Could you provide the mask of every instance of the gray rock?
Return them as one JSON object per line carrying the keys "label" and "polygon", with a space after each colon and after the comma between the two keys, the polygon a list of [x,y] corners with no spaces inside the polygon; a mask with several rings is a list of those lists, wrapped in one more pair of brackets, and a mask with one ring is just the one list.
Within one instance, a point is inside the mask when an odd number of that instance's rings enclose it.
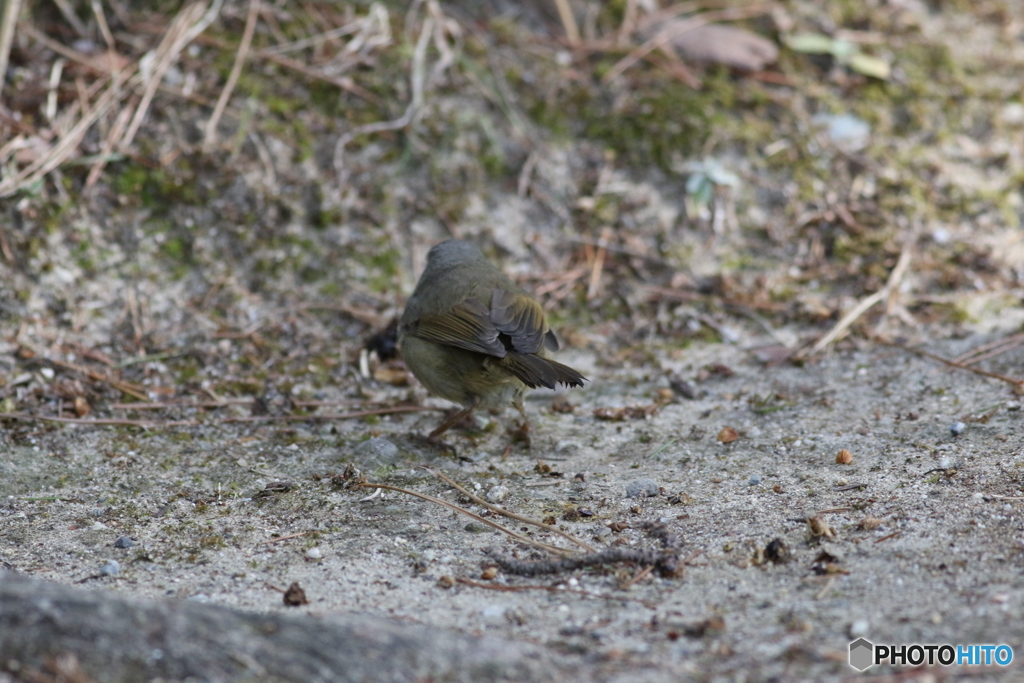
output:
{"label": "gray rock", "polygon": [[397,446],[385,439],[375,437],[369,439],[358,446],[354,452],[359,465],[376,467],[394,465],[400,461],[401,454]]}
{"label": "gray rock", "polygon": [[627,484],[625,488],[626,497],[633,498],[643,495],[650,496],[657,496],[660,492],[658,484],[652,478],[640,478]]}
{"label": "gray rock", "polygon": [[115,541],[113,545],[115,548],[124,549],[133,547],[135,543],[132,539],[127,536],[119,536]]}
{"label": "gray rock", "polygon": [[[457,683],[483,681],[528,683],[555,680],[595,680],[592,666],[578,657],[505,638],[473,637],[439,628],[394,621],[363,613],[340,613],[322,618],[266,613],[249,613],[204,603],[202,599],[152,601],[128,598],[115,592],[64,586],[0,570],[0,663],[39,667],[41,661],[57,652],[74,654],[85,679],[116,682],[145,680],[282,681],[327,682],[435,680]],[[505,620],[494,608],[484,617]]]}

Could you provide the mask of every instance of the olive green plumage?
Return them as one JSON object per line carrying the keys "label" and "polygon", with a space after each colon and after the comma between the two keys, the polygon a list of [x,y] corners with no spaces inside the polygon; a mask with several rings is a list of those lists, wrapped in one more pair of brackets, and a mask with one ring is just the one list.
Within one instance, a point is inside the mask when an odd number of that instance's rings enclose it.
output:
{"label": "olive green plumage", "polygon": [[547,358],[546,353],[559,349],[559,343],[548,325],[541,305],[487,260],[475,245],[461,240],[448,240],[433,247],[429,253],[427,265],[406,307],[399,325],[399,344],[406,365],[431,393],[463,405],[464,410],[438,427],[430,436],[434,439],[475,408],[500,409],[511,403],[522,413],[522,396],[527,388],[554,388],[559,383],[572,387],[582,386],[585,379],[577,370]]}

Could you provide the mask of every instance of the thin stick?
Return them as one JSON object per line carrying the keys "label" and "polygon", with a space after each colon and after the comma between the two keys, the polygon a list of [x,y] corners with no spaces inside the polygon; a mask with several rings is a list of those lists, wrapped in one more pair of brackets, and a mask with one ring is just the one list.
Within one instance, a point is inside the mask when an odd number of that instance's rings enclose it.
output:
{"label": "thin stick", "polygon": [[346,146],[359,135],[403,129],[411,124],[419,115],[424,99],[425,65],[427,48],[433,31],[434,19],[428,16],[424,20],[420,35],[414,50],[412,62],[412,73],[410,78],[411,98],[403,115],[395,120],[367,124],[359,126],[342,135],[336,143],[333,160],[339,188],[344,189],[347,183],[348,174],[344,158]]}
{"label": "thin stick", "polygon": [[228,407],[232,405],[250,405],[254,403],[254,399],[229,399],[217,402],[213,401],[165,402],[114,403],[109,405],[110,409],[125,410],[157,410],[175,408],[215,408]]}
{"label": "thin stick", "polygon": [[93,380],[99,382],[105,383],[124,393],[128,394],[143,401],[148,401],[149,398],[144,387],[121,380],[108,377],[101,373],[93,370],[89,368],[53,359],[44,359],[45,362],[60,368],[83,374]]}
{"label": "thin stick", "polygon": [[81,118],[69,132],[45,155],[38,159],[15,176],[0,182],[0,197],[10,196],[26,186],[34,184],[59,166],[70,157],[87,131],[115,102],[120,96],[122,83],[128,80],[126,71],[122,71],[112,82],[110,86],[97,101],[92,110]]}
{"label": "thin stick", "polygon": [[20,9],[21,0],[6,0],[2,17],[0,17],[0,94],[2,94],[3,84],[5,80],[6,71],[11,47]]}
{"label": "thin stick", "polygon": [[654,569],[654,565],[647,565],[620,587],[624,590],[627,590],[637,583],[650,575]]}
{"label": "thin stick", "polygon": [[824,598],[834,585],[836,581],[836,577],[834,575],[829,577],[825,584],[815,597],[816,600],[820,600]]}
{"label": "thin stick", "polygon": [[54,40],[37,29],[30,23],[25,22],[19,29],[37,42],[41,43],[49,49],[64,57],[99,73],[114,75],[116,71],[111,60],[89,55],[74,49]]}
{"label": "thin stick", "polygon": [[92,167],[86,181],[85,186],[86,189],[91,188],[99,179],[107,163],[111,160],[114,147],[124,132],[132,113],[131,107],[124,107],[119,113],[115,121],[96,161]]}
{"label": "thin stick", "polygon": [[601,278],[607,254],[607,244],[612,235],[611,227],[605,227],[602,231],[600,238],[598,241],[597,249],[592,267],[586,296],[586,300],[590,301],[599,294]]}
{"label": "thin stick", "polygon": [[156,51],[159,58],[150,78],[127,132],[119,145],[119,150],[126,150],[131,144],[148,110],[154,96],[166,73],[185,47],[209,26],[219,13],[224,0],[213,0],[211,7],[204,12],[204,3],[189,5],[176,15]]}
{"label": "thin stick", "polygon": [[526,544],[557,555],[570,555],[573,551],[536,541],[463,508],[442,499],[398,487],[376,483],[361,483],[357,486],[369,488],[380,488],[407,494],[443,506],[470,517],[475,520],[501,531]]}
{"label": "thin stick", "polygon": [[955,358],[955,362],[962,363],[966,365],[973,364],[1008,351],[1024,342],[1024,333],[1018,333],[982,345]]}
{"label": "thin stick", "polygon": [[178,421],[166,421],[162,422],[141,420],[115,419],[87,419],[29,415],[22,413],[0,413],[0,419],[12,419],[26,421],[41,421],[100,426],[133,426],[143,428],[174,426],[190,426],[199,424],[196,420]]}
{"label": "thin stick", "polygon": [[[218,401],[197,401],[189,400],[158,402],[116,403],[108,405],[112,409],[135,410],[157,410],[177,408],[221,408],[233,406],[245,406],[252,405],[256,400],[252,398],[229,398]],[[351,399],[339,401],[292,401],[293,405],[300,408],[351,405],[357,405],[365,403],[358,400]],[[418,410],[429,410],[433,408],[416,406]],[[413,406],[401,406],[401,408],[415,408]]]}
{"label": "thin stick", "polygon": [[743,309],[756,309],[777,312],[781,312],[787,309],[787,305],[770,302],[743,301],[710,295],[706,295],[695,292],[671,289],[649,285],[644,287],[647,291],[658,296],[680,301],[697,301],[711,303],[719,303],[723,305]]}
{"label": "thin stick", "polygon": [[537,288],[534,292],[536,296],[542,296],[563,287],[572,285],[578,280],[587,274],[587,269],[581,267],[566,272],[558,276],[553,280]]}
{"label": "thin stick", "polygon": [[975,373],[980,375],[996,379],[1006,382],[1018,388],[1024,388],[1024,380],[1014,379],[998,373],[992,372],[953,361],[933,353],[926,351],[899,344],[888,344],[891,346],[902,349],[920,356],[935,360],[949,366]]}
{"label": "thin stick", "polygon": [[509,511],[488,502],[471,493],[444,474],[426,467],[421,468],[441,479],[469,498],[475,503],[484,507],[494,512],[518,521],[535,526],[549,532],[554,533],[577,545],[591,553],[596,552],[593,548],[575,537],[560,530],[553,526],[544,523]]}
{"label": "thin stick", "polygon": [[238,80],[250,47],[260,9],[260,0],[250,0],[248,14],[244,31],[235,59],[232,70],[226,84],[219,97],[210,119],[207,124],[203,146],[203,152],[209,152],[212,148],[216,141],[216,129]]}
{"label": "thin stick", "polygon": [[521,586],[515,586],[496,584],[487,584],[463,578],[455,577],[457,583],[474,587],[503,592],[523,592],[535,590],[557,593],[569,593],[609,600],[635,602],[654,610],[657,606],[649,601],[614,595],[606,595],[575,589],[570,589],[559,586],[527,585]]}
{"label": "thin stick", "polygon": [[579,44],[580,40],[580,35],[577,23],[575,17],[569,4],[568,0],[554,0],[559,16],[561,22],[566,33],[566,37],[571,47]]}
{"label": "thin stick", "polygon": [[111,57],[113,57],[116,49],[116,45],[104,13],[102,7],[100,0],[91,0],[91,6],[102,34],[107,45]]}
{"label": "thin stick", "polygon": [[368,416],[383,415],[409,412],[439,410],[443,409],[423,406],[396,406],[389,408],[341,413],[314,415],[296,415],[262,416],[227,417],[219,420],[224,423],[247,422],[299,421],[318,420],[340,420],[355,419]]}
{"label": "thin stick", "polygon": [[261,542],[259,545],[268,545],[299,537],[305,536],[308,532],[299,532],[296,533]]}
{"label": "thin stick", "polygon": [[836,323],[830,331],[815,343],[808,353],[810,355],[818,352],[833,342],[844,332],[861,316],[871,308],[888,297],[890,293],[896,291],[909,266],[911,259],[912,240],[908,239],[904,245],[897,263],[891,272],[885,285],[876,292],[862,300]]}

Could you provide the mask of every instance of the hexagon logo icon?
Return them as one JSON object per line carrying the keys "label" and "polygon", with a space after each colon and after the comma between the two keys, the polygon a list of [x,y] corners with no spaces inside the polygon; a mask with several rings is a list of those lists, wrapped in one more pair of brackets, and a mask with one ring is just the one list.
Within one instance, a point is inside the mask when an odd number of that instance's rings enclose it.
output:
{"label": "hexagon logo icon", "polygon": [[872,643],[863,638],[859,638],[849,644],[849,665],[862,672],[874,664],[873,651],[874,647]]}

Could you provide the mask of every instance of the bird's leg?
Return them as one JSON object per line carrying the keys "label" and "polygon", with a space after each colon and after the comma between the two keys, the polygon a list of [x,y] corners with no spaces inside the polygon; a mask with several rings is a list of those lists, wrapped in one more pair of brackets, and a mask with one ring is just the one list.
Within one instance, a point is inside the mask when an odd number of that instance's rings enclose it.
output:
{"label": "bird's leg", "polygon": [[513,401],[513,405],[523,418],[522,424],[516,429],[512,431],[513,440],[522,441],[528,449],[531,447],[530,429],[530,423],[521,396],[517,396]]}
{"label": "bird's leg", "polygon": [[428,440],[432,442],[437,442],[440,436],[456,424],[470,416],[478,405],[475,403],[454,413],[446,419],[428,435]]}

